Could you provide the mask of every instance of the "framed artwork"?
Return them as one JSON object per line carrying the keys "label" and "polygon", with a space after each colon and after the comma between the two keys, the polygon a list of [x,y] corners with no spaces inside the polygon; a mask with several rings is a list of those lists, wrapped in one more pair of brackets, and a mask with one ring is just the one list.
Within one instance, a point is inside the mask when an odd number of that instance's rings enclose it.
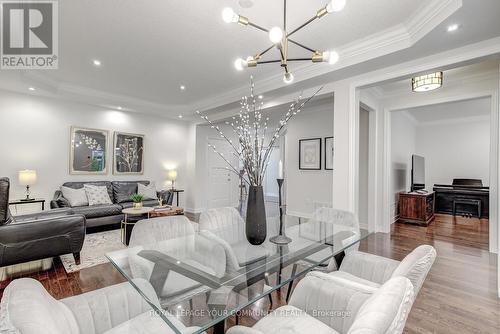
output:
{"label": "framed artwork", "polygon": [[107,166],[108,130],[91,129],[72,126],[70,130],[70,174],[96,174],[103,175],[107,174]]}
{"label": "framed artwork", "polygon": [[334,149],[333,141],[333,137],[326,137],[325,140],[325,170],[333,170]]}
{"label": "framed artwork", "polygon": [[322,138],[313,138],[311,139],[303,139],[299,140],[299,170],[321,170],[321,154]]}
{"label": "framed artwork", "polygon": [[117,175],[130,174],[143,174],[144,168],[144,135],[118,132],[114,132],[113,159],[113,174]]}

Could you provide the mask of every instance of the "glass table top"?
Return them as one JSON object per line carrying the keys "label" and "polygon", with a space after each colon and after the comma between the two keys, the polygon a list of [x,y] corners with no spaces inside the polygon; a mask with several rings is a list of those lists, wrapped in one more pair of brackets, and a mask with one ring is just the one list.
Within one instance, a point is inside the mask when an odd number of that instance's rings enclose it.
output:
{"label": "glass table top", "polygon": [[[168,222],[164,218],[148,220],[134,227],[129,248],[108,253],[108,259],[151,306],[156,314],[176,333],[183,333],[184,327],[198,327],[192,333],[201,333],[217,324],[253,303],[270,303],[269,293],[278,290],[285,295],[290,282],[311,270],[325,270],[333,257],[339,263],[345,250],[357,247],[358,243],[369,235],[368,231],[355,226],[348,226],[288,215],[283,215],[285,233],[292,241],[286,245],[273,244],[269,239],[279,233],[279,217],[267,217],[267,238],[262,245],[252,245],[246,240],[244,221],[226,222],[223,227],[198,231],[198,224],[190,222],[183,216]],[[147,280],[149,284],[138,284],[138,280]]]}

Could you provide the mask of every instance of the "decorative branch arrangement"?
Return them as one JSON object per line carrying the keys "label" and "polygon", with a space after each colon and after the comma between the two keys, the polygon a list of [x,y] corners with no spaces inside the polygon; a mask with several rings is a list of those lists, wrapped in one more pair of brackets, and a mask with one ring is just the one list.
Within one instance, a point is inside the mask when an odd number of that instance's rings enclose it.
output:
{"label": "decorative branch arrangement", "polygon": [[233,150],[232,155],[236,156],[242,162],[243,168],[246,172],[246,178],[240,174],[240,169],[232,164],[229,157],[224,156],[213,144],[209,143],[208,146],[228,164],[228,170],[234,173],[240,177],[247,183],[252,186],[262,186],[267,168],[270,162],[269,159],[274,148],[274,144],[291,118],[301,112],[302,108],[320,92],[323,87],[319,88],[312,96],[304,100],[299,96],[290,106],[287,112],[282,115],[276,127],[268,127],[269,118],[262,113],[263,102],[258,102],[254,92],[254,86],[253,77],[251,77],[250,96],[242,97],[240,104],[240,110],[238,116],[233,116],[231,121],[226,121],[225,124],[229,126],[237,137],[237,143],[224,134],[218,125],[214,123],[205,115],[198,111],[195,112],[212,127],[221,137],[227,141]]}

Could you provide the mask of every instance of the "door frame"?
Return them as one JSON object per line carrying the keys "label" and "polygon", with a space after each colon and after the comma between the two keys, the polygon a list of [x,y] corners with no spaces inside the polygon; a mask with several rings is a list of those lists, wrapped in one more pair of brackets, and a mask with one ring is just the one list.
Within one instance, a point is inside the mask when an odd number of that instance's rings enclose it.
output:
{"label": "door frame", "polygon": [[490,98],[491,103],[490,112],[490,140],[489,167],[490,188],[489,197],[489,251],[493,253],[498,253],[498,211],[499,207],[498,194],[498,176],[500,171],[498,162],[499,158],[499,129],[498,91],[487,90],[470,94],[462,94],[454,96],[450,96],[434,100],[428,100],[425,104],[413,103],[404,103],[388,109],[384,109],[384,117],[386,121],[385,125],[384,138],[385,165],[383,175],[384,192],[383,203],[386,221],[393,221],[390,215],[391,209],[391,200],[390,181],[392,176],[391,163],[392,156],[391,141],[392,130],[391,117],[391,112],[412,108],[428,106],[445,103],[465,101],[466,100],[482,98]]}

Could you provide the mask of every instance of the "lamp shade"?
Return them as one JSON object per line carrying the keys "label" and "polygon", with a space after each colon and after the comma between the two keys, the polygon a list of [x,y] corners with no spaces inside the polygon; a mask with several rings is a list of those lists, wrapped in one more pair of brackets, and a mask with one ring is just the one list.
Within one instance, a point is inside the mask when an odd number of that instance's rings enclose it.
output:
{"label": "lamp shade", "polygon": [[171,170],[168,172],[168,176],[169,180],[174,181],[176,181],[177,177],[177,171],[175,170]]}
{"label": "lamp shade", "polygon": [[37,180],[37,175],[36,171],[32,170],[23,170],[18,172],[18,178],[20,185],[27,186],[29,186],[35,184]]}

